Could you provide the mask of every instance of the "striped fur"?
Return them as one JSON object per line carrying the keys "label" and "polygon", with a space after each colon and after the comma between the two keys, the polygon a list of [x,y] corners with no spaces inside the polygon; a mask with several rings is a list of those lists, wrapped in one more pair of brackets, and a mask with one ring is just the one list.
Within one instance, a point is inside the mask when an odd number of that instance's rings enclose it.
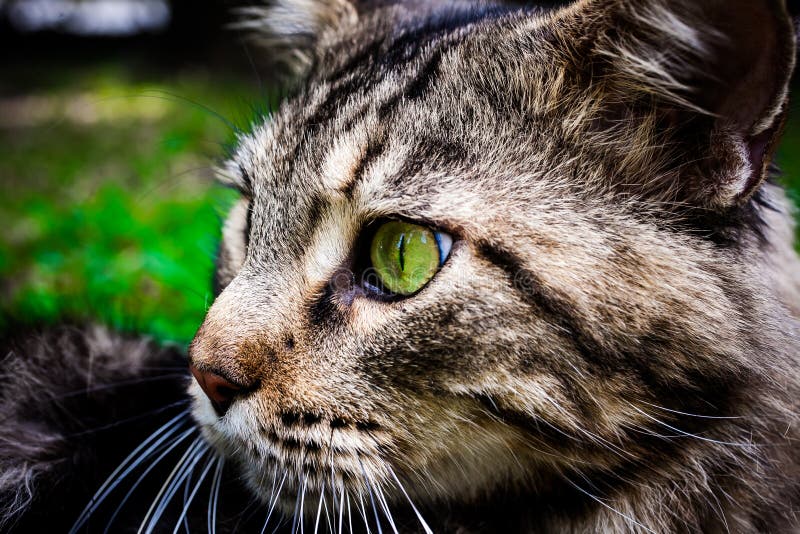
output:
{"label": "striped fur", "polygon": [[[800,268],[792,246],[791,210],[781,188],[764,180],[783,121],[795,47],[794,26],[783,1],[585,0],[557,10],[476,2],[351,4],[283,1],[260,11],[249,27],[268,32],[268,43],[291,43],[300,90],[267,120],[242,137],[224,173],[243,191],[248,212],[237,209],[223,248],[228,251],[220,293],[191,347],[193,363],[255,388],[220,418],[195,386],[195,416],[210,443],[238,462],[250,488],[267,502],[273,496],[263,481],[275,466],[288,473],[282,506],[291,513],[301,492],[313,504],[329,479],[352,495],[381,486],[397,507],[405,500],[392,480],[395,473],[431,522],[449,531],[638,532],[787,532],[800,528],[800,451],[798,440]],[[351,274],[363,249],[359,236],[371,221],[402,217],[449,231],[457,239],[450,260],[428,286],[412,298],[389,303],[369,299]]]}

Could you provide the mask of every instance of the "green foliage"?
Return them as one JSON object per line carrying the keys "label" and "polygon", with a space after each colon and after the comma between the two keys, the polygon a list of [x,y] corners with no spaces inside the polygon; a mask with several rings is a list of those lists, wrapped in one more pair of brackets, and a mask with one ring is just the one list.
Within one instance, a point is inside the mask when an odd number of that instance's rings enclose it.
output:
{"label": "green foliage", "polygon": [[187,342],[196,330],[211,299],[211,278],[221,219],[237,195],[213,184],[212,166],[224,153],[224,144],[234,140],[234,131],[222,119],[202,106],[218,110],[221,116],[248,118],[249,103],[258,99],[253,90],[236,79],[208,79],[200,73],[188,73],[169,82],[132,80],[128,72],[106,67],[85,70],[76,75],[64,72],[60,80],[41,92],[34,90],[22,96],[0,97],[0,105],[8,112],[0,117],[0,175],[4,193],[0,199],[0,219],[6,226],[0,236],[0,328],[13,322],[57,321],[66,318],[99,320],[123,329],[147,332],[162,340]]}

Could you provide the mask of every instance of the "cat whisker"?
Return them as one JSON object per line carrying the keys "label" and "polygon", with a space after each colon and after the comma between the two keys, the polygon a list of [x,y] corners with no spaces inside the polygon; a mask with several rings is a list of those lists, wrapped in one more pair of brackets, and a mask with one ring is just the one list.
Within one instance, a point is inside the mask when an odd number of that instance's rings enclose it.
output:
{"label": "cat whisker", "polygon": [[387,469],[392,476],[398,487],[405,497],[415,514],[426,534],[433,534],[433,532],[415,505],[393,469],[389,463],[385,464]]}
{"label": "cat whisker", "polygon": [[647,413],[635,406],[629,403],[630,406],[636,411],[647,418],[667,428],[684,436],[720,445],[739,447],[748,449],[753,447],[753,443],[733,442],[729,442],[717,440],[684,431],[661,420]]}
{"label": "cat whisker", "polygon": [[215,110],[207,106],[183,96],[159,89],[152,88],[141,91],[139,94],[125,94],[106,97],[97,99],[97,102],[103,102],[117,99],[136,98],[160,100],[176,103],[181,103],[188,104],[196,108],[205,112],[221,121],[234,133],[241,131],[236,127],[234,123]]}
{"label": "cat whisker", "polygon": [[386,517],[389,522],[391,527],[394,534],[399,534],[397,529],[392,515],[384,494],[380,486],[376,484],[375,489],[376,494],[376,498]]}
{"label": "cat whisker", "polygon": [[209,496],[209,503],[207,517],[207,523],[208,533],[215,534],[216,530],[218,502],[224,464],[224,457],[220,457],[220,461],[218,462]]}
{"label": "cat whisker", "polygon": [[707,419],[721,419],[725,420],[736,419],[743,419],[743,416],[713,416],[697,414],[690,413],[671,409],[655,404],[650,403],[642,401],[642,403],[655,408],[668,412],[676,414],[681,415],[698,418]]}
{"label": "cat whisker", "polygon": [[174,402],[158,408],[142,413],[111,423],[65,435],[58,439],[72,438],[94,433],[99,432],[120,426],[127,423],[145,418],[168,410],[175,407],[185,405],[191,402],[188,398],[183,400]]}
{"label": "cat whisker", "polygon": [[138,194],[135,200],[138,203],[144,203],[149,200],[150,196],[156,193],[163,195],[172,192],[182,185],[180,181],[189,178],[196,178],[201,182],[203,176],[202,171],[205,171],[205,176],[213,174],[215,167],[211,165],[203,165],[184,169],[180,171],[169,174],[156,184]]}
{"label": "cat whisker", "polygon": [[179,436],[173,443],[166,447],[156,459],[150,463],[150,464],[134,483],[117,506],[114,512],[109,519],[103,533],[108,534],[110,528],[114,521],[136,489],[151,471],[182,442],[189,436],[194,433],[196,429],[192,427],[187,430]]}
{"label": "cat whisker", "polygon": [[563,478],[573,487],[605,508],[622,517],[631,524],[635,525],[649,533],[656,534],[654,531],[626,514],[608,504],[602,499],[587,491],[562,474]]}
{"label": "cat whisker", "polygon": [[322,507],[324,501],[325,487],[324,483],[321,488],[317,512],[315,521],[314,530],[314,534],[317,534],[321,517]]}
{"label": "cat whisker", "polygon": [[[183,500],[184,507],[188,501],[189,497],[192,480],[192,476],[187,477],[184,483]],[[184,515],[183,522],[186,532],[189,532],[188,517]],[[206,461],[206,466],[214,459],[210,458],[210,459]],[[176,531],[180,522],[180,520],[176,526]]]}
{"label": "cat whisker", "polygon": [[376,524],[378,530],[378,534],[382,534],[382,528],[377,509],[375,505],[375,498],[373,494],[372,484],[368,475],[365,469],[360,455],[359,454],[358,460],[367,489]]}
{"label": "cat whisker", "polygon": [[[535,436],[529,433],[523,433],[516,428],[510,425],[501,418],[487,410],[483,410],[482,413],[495,421],[503,424],[510,428],[514,433],[526,447],[538,453],[552,458],[570,463],[578,461],[568,457],[557,451],[551,446],[538,440]],[[580,463],[589,463],[582,460]],[[542,447],[546,448],[547,450],[543,449]]]}
{"label": "cat whisker", "polygon": [[[190,506],[212,466],[215,464],[215,458],[213,456],[207,461],[206,465],[200,475],[199,478],[190,494],[184,500],[184,506],[180,516],[173,532],[173,534],[177,534],[182,522],[189,533],[189,529],[187,517],[187,513]],[[222,459],[216,458],[216,462],[219,463]],[[187,488],[189,487],[187,483]]]}
{"label": "cat whisker", "polygon": [[366,511],[363,500],[363,494],[360,489],[358,492],[358,499],[357,504],[363,520],[367,533],[367,534],[371,534],[371,531],[367,517]]}
{"label": "cat whisker", "polygon": [[301,493],[300,508],[299,517],[300,533],[303,534],[304,532],[304,518],[305,520],[304,508],[306,491],[308,486],[308,475],[306,474],[304,478],[302,491]]}
{"label": "cat whisker", "polygon": [[[331,490],[331,507],[333,511],[333,523],[330,528],[330,532],[336,531],[337,505],[337,493],[335,479],[335,474],[333,462],[333,453],[332,444],[334,432],[334,429],[331,429],[328,447],[327,462],[329,466],[329,482]],[[338,514],[339,520],[339,532],[341,532],[341,513]],[[329,524],[330,522],[330,518],[328,518]],[[326,515],[327,513],[327,506],[326,508]]]}
{"label": "cat whisker", "polygon": [[[391,475],[398,487],[405,497],[418,519],[426,534],[432,534],[432,531],[415,505],[391,466],[390,463],[382,460],[383,465]],[[385,496],[381,493],[384,509],[394,531],[397,532],[395,525],[388,508],[388,504],[385,499]],[[367,435],[370,437],[377,447],[380,447],[380,444],[375,436],[371,432],[367,431]]]}
{"label": "cat whisker", "polygon": [[285,482],[287,478],[287,473],[284,473],[276,492],[273,492],[273,497],[271,501],[266,519],[263,527],[260,534],[264,534],[271,518],[276,505],[279,498]]}
{"label": "cat whisker", "polygon": [[302,512],[307,481],[307,473],[304,472],[301,483],[301,487],[298,489],[293,516],[291,531],[292,534],[298,531],[298,528],[302,529]]}
{"label": "cat whisker", "polygon": [[189,475],[191,471],[202,458],[203,454],[207,452],[208,446],[200,435],[190,445],[162,486],[144,517],[138,530],[138,534],[150,534],[156,526],[158,521],[185,477]]}
{"label": "cat whisker", "polygon": [[297,518],[300,499],[300,488],[298,488],[297,494],[295,500],[295,504],[292,517],[292,524],[290,532],[293,534],[296,532],[297,523],[298,517]]}
{"label": "cat whisker", "polygon": [[173,373],[141,378],[101,384],[95,384],[89,387],[78,389],[56,396],[49,396],[45,399],[52,402],[74,397],[86,395],[102,391],[134,385],[165,380],[169,380],[177,378],[188,377],[187,372],[181,373]]}
{"label": "cat whisker", "polygon": [[[335,524],[331,522],[331,517],[327,501],[328,500],[323,498],[323,505],[325,513],[326,521],[328,528],[328,532],[332,534],[335,532]],[[335,502],[335,496],[334,489],[332,489],[331,498],[331,508]]]}
{"label": "cat whisker", "polygon": [[[343,517],[345,505],[345,495],[346,491],[344,487],[340,488],[339,513],[338,520],[339,524],[338,529],[338,534],[342,534],[342,530],[344,522]],[[348,519],[349,517],[349,496],[348,498],[347,504],[348,506]],[[349,530],[352,531],[352,525]]]}
{"label": "cat whisker", "polygon": [[[349,492],[348,492],[346,496],[347,496],[347,514],[348,518],[349,532],[352,534],[353,530],[352,518],[351,511],[351,500]],[[343,494],[344,496],[344,492],[343,490]]]}
{"label": "cat whisker", "polygon": [[177,415],[156,430],[129,454],[107,478],[78,517],[69,532],[73,534],[79,530],[107,497],[127,475],[153,453],[156,449],[182,426],[188,418],[190,412],[186,410]]}

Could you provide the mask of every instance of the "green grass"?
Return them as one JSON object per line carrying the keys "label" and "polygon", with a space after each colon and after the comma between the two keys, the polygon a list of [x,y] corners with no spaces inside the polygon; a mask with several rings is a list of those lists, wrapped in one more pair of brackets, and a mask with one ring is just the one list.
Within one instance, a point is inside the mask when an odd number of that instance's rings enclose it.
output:
{"label": "green grass", "polygon": [[[211,278],[221,219],[237,195],[212,184],[211,165],[224,154],[224,146],[234,139],[228,120],[245,127],[253,114],[253,104],[265,103],[253,86],[234,77],[194,72],[144,80],[117,66],[92,66],[83,68],[20,72],[20,77],[34,76],[36,84],[27,79],[19,83],[35,87],[20,96],[0,96],[0,183],[4,184],[0,201],[0,220],[5,225],[0,235],[0,328],[19,322],[57,321],[66,318],[100,320],[122,329],[149,333],[163,341],[188,342],[200,323],[211,298]],[[794,198],[800,202],[800,113],[790,122],[778,158]],[[227,118],[222,120],[207,107]]]}
{"label": "green grass", "polygon": [[0,201],[0,220],[9,224],[0,235],[0,322],[53,321],[68,317],[78,320],[94,318],[123,329],[149,332],[161,340],[188,341],[198,326],[211,297],[210,283],[221,218],[237,195],[213,184],[211,167],[235,136],[226,121],[193,102],[198,102],[245,126],[258,96],[251,87],[234,78],[210,80],[201,73],[187,73],[169,82],[132,79],[126,71],[111,67],[98,67],[75,74],[64,73],[58,83],[45,83],[47,89],[17,97],[0,97],[0,175],[4,193]]}

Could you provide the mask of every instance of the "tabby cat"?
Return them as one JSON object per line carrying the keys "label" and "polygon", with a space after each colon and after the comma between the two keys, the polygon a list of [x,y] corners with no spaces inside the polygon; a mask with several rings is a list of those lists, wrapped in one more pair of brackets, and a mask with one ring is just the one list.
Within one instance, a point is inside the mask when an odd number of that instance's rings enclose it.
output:
{"label": "tabby cat", "polygon": [[258,35],[268,58],[289,68],[297,90],[272,115],[243,136],[219,175],[242,194],[224,225],[216,282],[220,292],[188,350],[192,380],[186,398],[180,353],[94,328],[64,327],[8,339],[0,392],[6,414],[0,423],[0,503],[6,528],[131,531],[218,530],[235,531],[514,532],[798,532],[800,525],[800,263],[793,247],[791,208],[782,189],[771,180],[771,161],[785,118],[796,45],[793,6],[786,0],[583,0],[559,9],[470,1],[277,0],[266,7],[245,10],[242,26]]}

